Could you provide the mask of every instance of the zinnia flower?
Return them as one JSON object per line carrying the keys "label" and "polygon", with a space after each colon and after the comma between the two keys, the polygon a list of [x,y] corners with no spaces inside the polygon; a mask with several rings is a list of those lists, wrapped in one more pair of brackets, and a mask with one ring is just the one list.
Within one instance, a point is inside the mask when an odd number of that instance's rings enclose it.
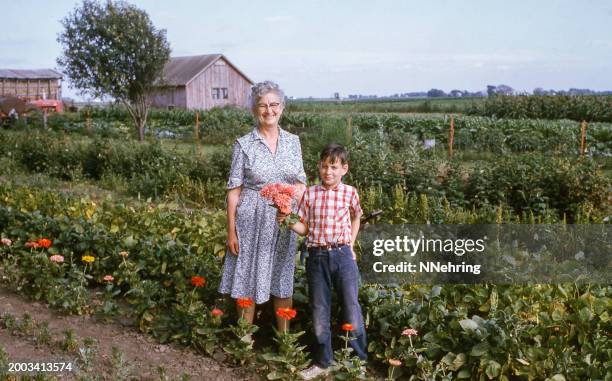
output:
{"label": "zinnia flower", "polygon": [[401,361],[396,359],[389,359],[388,361],[390,365],[394,366],[395,367],[401,366]]}
{"label": "zinnia flower", "polygon": [[284,319],[289,320],[295,318],[297,313],[295,309],[287,308],[278,308],[276,312],[276,315]]}
{"label": "zinnia flower", "polygon": [[59,263],[63,263],[64,261],[64,257],[60,255],[53,255],[48,259],[52,262]]}
{"label": "zinnia flower", "polygon": [[127,258],[129,254],[127,251],[123,251],[119,252],[119,255],[123,257],[123,258]]}
{"label": "zinnia flower", "polygon": [[87,263],[91,263],[95,261],[95,257],[88,255],[84,255],[86,256],[82,256],[82,261]]}
{"label": "zinnia flower", "polygon": [[277,194],[273,199],[273,201],[275,205],[282,213],[287,214],[291,212],[291,206],[292,200],[290,195],[286,194]]}
{"label": "zinnia flower", "polygon": [[192,276],[191,279],[191,284],[196,287],[201,287],[205,285],[205,278],[200,276]]}
{"label": "zinnia flower", "polygon": [[237,304],[238,304],[240,308],[247,308],[253,305],[253,300],[249,298],[238,298],[237,300]]}
{"label": "zinnia flower", "polygon": [[12,244],[12,241],[10,239],[6,238],[2,238],[1,241],[2,245],[9,246],[13,245]]}
{"label": "zinnia flower", "polygon": [[342,330],[347,331],[352,331],[353,329],[353,328],[352,324],[348,323],[346,323],[342,325]]}
{"label": "zinnia flower", "polygon": [[23,245],[27,248],[38,248],[39,246],[40,245],[36,242],[28,242]]}
{"label": "zinnia flower", "polygon": [[269,184],[263,187],[260,193],[261,196],[270,201],[273,202],[274,206],[278,208],[283,213],[288,215],[291,211],[291,205],[292,199],[295,194],[295,186],[288,184],[273,183],[275,184]]}
{"label": "zinnia flower", "polygon": [[403,337],[404,336],[414,336],[418,335],[418,334],[417,330],[410,328],[406,329],[402,332]]}
{"label": "zinnia flower", "polygon": [[108,282],[112,282],[114,279],[115,278],[111,275],[105,275],[103,278],[104,281]]}
{"label": "zinnia flower", "polygon": [[223,311],[217,308],[214,308],[211,312],[212,315],[216,317],[222,316],[224,314]]}
{"label": "zinnia flower", "polygon": [[41,247],[49,249],[48,248],[52,246],[52,242],[50,239],[44,238],[40,238],[42,239],[38,239],[36,243]]}

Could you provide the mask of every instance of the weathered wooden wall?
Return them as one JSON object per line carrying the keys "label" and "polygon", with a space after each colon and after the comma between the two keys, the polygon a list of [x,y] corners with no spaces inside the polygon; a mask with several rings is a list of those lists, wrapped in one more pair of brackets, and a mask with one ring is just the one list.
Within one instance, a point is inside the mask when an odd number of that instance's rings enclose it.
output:
{"label": "weathered wooden wall", "polygon": [[[251,85],[245,78],[222,58],[221,58],[186,85],[187,105],[187,109],[208,109],[217,106],[233,105],[240,107],[249,107],[248,102],[248,97]],[[223,93],[221,90],[220,99],[213,99],[213,88],[227,88],[228,98],[223,100]]]}
{"label": "weathered wooden wall", "polygon": [[186,93],[185,86],[179,86],[175,88],[157,92],[153,95],[152,102],[152,107],[159,107],[164,108],[172,106],[178,108],[186,108],[187,106]]}
{"label": "weathered wooden wall", "polygon": [[54,79],[34,79],[30,80],[20,79],[0,78],[0,96],[13,96],[28,100],[35,100],[43,98],[43,93],[45,94],[47,99],[61,100],[61,84],[60,80]]}

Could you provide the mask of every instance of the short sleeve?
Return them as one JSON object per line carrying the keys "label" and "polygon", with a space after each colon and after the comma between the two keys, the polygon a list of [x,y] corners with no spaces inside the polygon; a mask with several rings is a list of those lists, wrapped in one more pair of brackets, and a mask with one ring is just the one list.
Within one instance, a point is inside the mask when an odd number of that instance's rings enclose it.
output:
{"label": "short sleeve", "polygon": [[308,190],[306,190],[303,194],[298,206],[298,215],[300,219],[303,223],[307,223],[308,221],[309,214],[308,209]]}
{"label": "short sleeve", "polygon": [[361,207],[359,198],[357,190],[354,187],[353,190],[350,202],[350,207],[353,212],[355,215],[359,215],[363,214],[362,208]]}
{"label": "short sleeve", "polygon": [[307,180],[304,168],[300,140],[298,136],[296,140],[297,144],[297,154],[298,158],[297,158],[299,165],[299,173],[297,176],[297,181],[301,182],[302,184],[306,184]]}
{"label": "short sleeve", "polygon": [[244,168],[244,155],[241,146],[239,142],[235,142],[233,148],[232,157],[232,161],[227,185],[227,189],[231,189],[239,187],[243,184]]}

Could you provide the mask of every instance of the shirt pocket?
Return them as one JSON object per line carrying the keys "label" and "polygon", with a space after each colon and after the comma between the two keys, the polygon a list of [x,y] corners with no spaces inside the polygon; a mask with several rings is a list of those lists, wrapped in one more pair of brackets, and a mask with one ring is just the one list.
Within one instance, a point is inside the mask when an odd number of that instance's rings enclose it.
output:
{"label": "shirt pocket", "polygon": [[348,216],[349,221],[350,219],[350,210],[348,205],[346,205],[336,208],[335,219],[338,223],[341,223]]}

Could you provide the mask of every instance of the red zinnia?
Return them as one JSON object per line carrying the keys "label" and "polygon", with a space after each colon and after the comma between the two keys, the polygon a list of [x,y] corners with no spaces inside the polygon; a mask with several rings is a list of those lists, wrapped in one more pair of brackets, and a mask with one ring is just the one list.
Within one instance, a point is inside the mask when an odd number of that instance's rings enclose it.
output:
{"label": "red zinnia", "polygon": [[201,287],[205,285],[205,278],[200,276],[192,276],[191,279],[191,284],[196,287]]}
{"label": "red zinnia", "polygon": [[342,325],[342,330],[347,331],[352,331],[353,329],[353,328],[352,324],[348,323],[346,323]]}
{"label": "red zinnia", "polygon": [[40,238],[42,239],[38,239],[36,243],[41,247],[46,248],[47,248],[51,247],[52,243],[53,242],[49,239],[45,238]]}
{"label": "red zinnia", "polygon": [[276,312],[276,315],[284,319],[289,320],[295,318],[297,313],[295,309],[287,308],[278,308]]}
{"label": "red zinnia", "polygon": [[237,304],[242,308],[247,308],[253,305],[253,300],[249,298],[238,298],[237,300]]}
{"label": "red zinnia", "polygon": [[224,314],[223,311],[217,308],[214,308],[211,312],[212,315],[216,317],[221,316]]}

